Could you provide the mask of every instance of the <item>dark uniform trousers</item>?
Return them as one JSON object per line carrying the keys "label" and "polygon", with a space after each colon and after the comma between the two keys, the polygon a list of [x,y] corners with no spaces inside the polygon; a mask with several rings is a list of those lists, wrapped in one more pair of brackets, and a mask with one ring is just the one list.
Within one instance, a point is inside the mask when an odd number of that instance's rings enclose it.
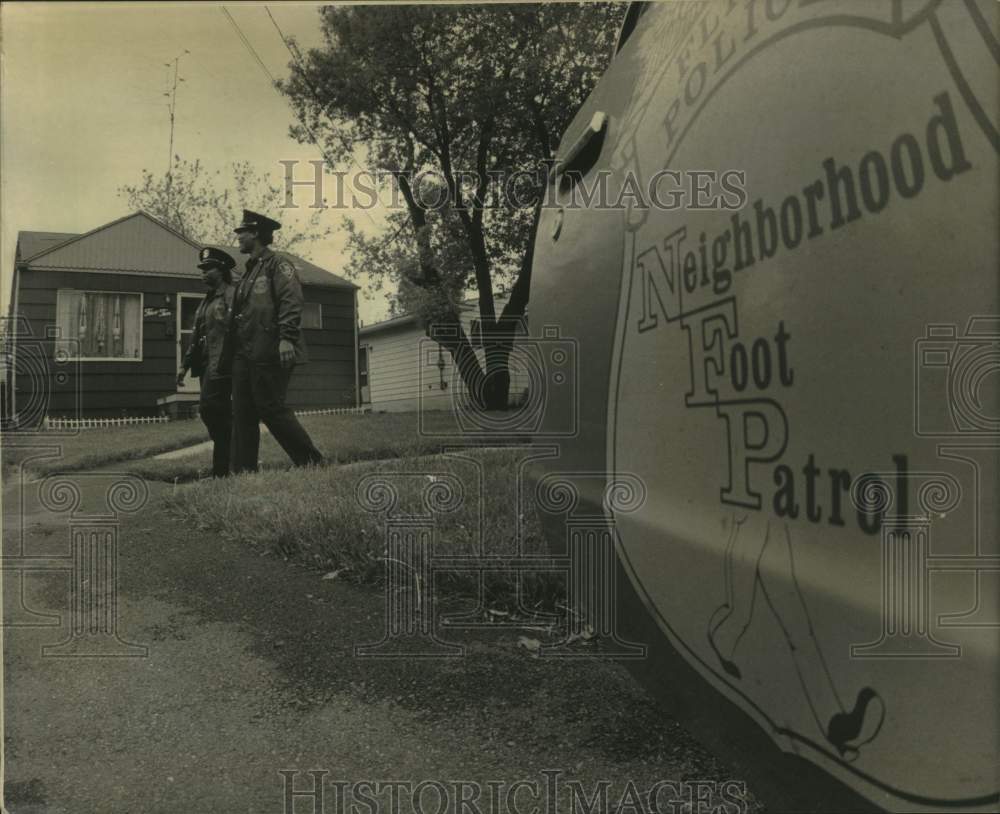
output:
{"label": "dark uniform trousers", "polygon": [[287,391],[293,367],[283,367],[279,364],[262,364],[253,362],[241,353],[237,353],[233,362],[232,391],[233,434],[232,469],[234,474],[246,471],[257,471],[260,439],[259,421],[263,422],[275,439],[297,466],[322,462],[322,456],[291,410],[285,403]]}
{"label": "dark uniform trousers", "polygon": [[210,378],[202,378],[199,405],[200,416],[208,431],[213,444],[213,477],[226,477],[230,472],[230,465],[232,426],[232,409],[231,402],[232,378],[228,376],[217,376]]}

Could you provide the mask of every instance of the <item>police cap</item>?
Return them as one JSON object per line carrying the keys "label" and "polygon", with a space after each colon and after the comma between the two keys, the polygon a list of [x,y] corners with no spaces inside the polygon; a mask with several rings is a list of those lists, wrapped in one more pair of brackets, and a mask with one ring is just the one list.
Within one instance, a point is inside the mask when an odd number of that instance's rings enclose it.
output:
{"label": "police cap", "polygon": [[261,214],[244,209],[242,222],[233,231],[239,233],[243,231],[268,232],[272,232],[281,228],[281,223],[276,221]]}
{"label": "police cap", "polygon": [[204,270],[212,268],[219,268],[223,270],[230,270],[235,267],[236,263],[233,257],[226,252],[220,249],[212,247],[203,247],[199,254],[199,259],[198,268]]}

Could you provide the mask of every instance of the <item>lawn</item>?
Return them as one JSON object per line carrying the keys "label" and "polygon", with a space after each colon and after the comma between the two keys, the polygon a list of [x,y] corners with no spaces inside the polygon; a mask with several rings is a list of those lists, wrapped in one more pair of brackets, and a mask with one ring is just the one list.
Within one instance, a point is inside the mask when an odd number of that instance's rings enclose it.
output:
{"label": "lawn", "polygon": [[[208,435],[201,421],[196,419],[157,424],[81,430],[75,435],[10,433],[2,436],[4,469],[18,465],[26,459],[39,455],[38,446],[58,447],[60,455],[27,463],[29,471],[41,475],[57,471],[77,471],[120,463],[123,469],[153,480],[185,482],[209,476],[211,469],[211,449],[172,459],[156,460],[151,456],[208,441]],[[304,416],[301,421],[328,462],[337,463],[440,453],[446,445],[473,441],[493,445],[523,442],[524,437],[510,436],[473,439],[463,437],[449,411],[428,412],[421,417],[414,413],[372,413],[361,415],[326,415]],[[260,458],[263,469],[288,468],[289,460],[274,439],[262,432]]]}
{"label": "lawn", "polygon": [[[38,474],[85,469],[112,464],[145,477],[176,483],[166,500],[187,522],[294,561],[362,583],[376,582],[384,575],[386,511],[366,511],[357,490],[364,481],[373,500],[385,491],[365,479],[376,475],[398,493],[394,512],[421,512],[449,486],[458,497],[456,504],[436,517],[436,552],[458,555],[484,555],[507,558],[516,554],[546,554],[530,489],[523,492],[518,513],[518,451],[498,447],[527,444],[526,437],[514,435],[474,438],[461,435],[448,411],[419,416],[413,413],[307,416],[300,419],[327,461],[319,467],[292,469],[286,455],[270,435],[261,435],[261,473],[218,480],[207,478],[211,465],[210,448],[174,459],[158,460],[148,456],[208,440],[201,421],[80,431],[79,435],[51,440],[62,447],[62,458],[29,463],[29,470]],[[524,579],[526,600],[550,608],[563,594],[561,576],[535,572]],[[457,571],[443,575],[436,585],[449,594],[470,595],[479,586],[474,573]],[[488,577],[487,590],[495,606],[508,604],[516,591],[513,576],[501,574]],[[4,467],[16,464],[38,450],[5,444]],[[447,446],[465,446],[464,458],[441,454]],[[34,436],[30,443],[43,444],[46,436]]]}
{"label": "lawn", "polygon": [[61,455],[27,463],[27,469],[38,474],[47,474],[52,472],[77,471],[140,458],[198,443],[207,440],[208,434],[201,420],[181,420],[169,423],[79,430],[74,436],[57,433],[9,433],[2,436],[2,454],[4,469],[15,466],[27,459],[40,454],[39,446],[59,447]]}
{"label": "lawn", "polygon": [[[470,442],[462,436],[448,411],[424,413],[422,423],[417,413],[372,413],[361,415],[337,415],[307,416],[299,419],[328,463],[341,463],[425,455],[441,452],[446,445]],[[206,477],[211,473],[211,450],[207,448],[191,455],[163,460],[145,459],[131,462],[124,468],[147,479],[171,482],[184,482]],[[288,457],[272,437],[262,432],[260,452],[261,467],[265,470],[289,468],[290,464]],[[525,441],[513,436],[477,440],[482,443],[498,444]]]}
{"label": "lawn", "polygon": [[[463,452],[461,457],[445,455],[269,472],[177,486],[166,498],[168,505],[188,522],[227,538],[321,571],[362,583],[380,582],[384,574],[387,551],[387,517],[427,514],[429,504],[434,507],[434,553],[439,555],[488,556],[508,560],[519,554],[536,555],[547,554],[531,489],[517,488],[523,450],[483,449]],[[524,578],[524,597],[529,606],[550,609],[564,596],[563,578],[554,573],[532,572]],[[434,586],[446,595],[474,595],[479,578],[472,572],[458,570],[442,574]],[[515,577],[501,574],[488,577],[487,600],[491,607],[510,607],[515,595]]]}

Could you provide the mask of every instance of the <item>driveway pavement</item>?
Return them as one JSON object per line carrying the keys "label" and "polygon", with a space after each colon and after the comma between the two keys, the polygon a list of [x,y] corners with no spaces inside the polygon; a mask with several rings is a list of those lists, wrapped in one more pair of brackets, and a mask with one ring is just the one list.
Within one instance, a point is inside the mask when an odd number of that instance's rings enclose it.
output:
{"label": "driveway pavement", "polygon": [[[668,799],[697,793],[697,781],[737,781],[650,700],[620,665],[608,662],[539,660],[515,643],[524,631],[506,630],[465,637],[467,656],[443,660],[355,658],[354,645],[378,641],[383,634],[385,598],[379,589],[330,580],[234,542],[221,541],[168,514],[162,500],[170,485],[149,483],[147,497],[113,485],[124,477],[101,471],[63,476],[66,485],[10,482],[4,489],[4,707],[7,808],[14,814],[53,814],[287,812],[391,811],[396,788],[401,812],[411,810],[416,790],[424,811],[496,812],[569,811],[581,792],[590,800],[604,782],[608,811],[627,810],[623,796],[658,788],[659,811],[680,811]],[[99,601],[100,560],[79,560],[74,571],[70,535],[75,533],[101,556],[117,545],[117,613]]]}

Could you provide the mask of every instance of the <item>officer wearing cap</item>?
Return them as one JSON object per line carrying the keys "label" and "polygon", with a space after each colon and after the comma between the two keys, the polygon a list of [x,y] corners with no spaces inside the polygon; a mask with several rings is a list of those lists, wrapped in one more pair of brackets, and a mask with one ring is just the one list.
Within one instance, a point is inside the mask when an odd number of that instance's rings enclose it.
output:
{"label": "officer wearing cap", "polygon": [[297,466],[320,462],[323,458],[285,401],[293,366],[307,360],[301,325],[303,297],[296,269],[289,259],[270,250],[274,231],[281,228],[281,224],[261,214],[244,209],[242,223],[235,229],[241,253],[249,255],[245,272],[235,292],[228,340],[227,365],[232,358],[233,442],[231,465],[233,473],[256,471],[259,451],[259,422],[263,421],[272,435]]}
{"label": "officer wearing cap", "polygon": [[188,371],[200,378],[200,415],[213,442],[213,477],[225,477],[230,471],[232,420],[231,394],[232,384],[231,375],[219,369],[228,328],[235,289],[232,280],[232,270],[236,263],[234,258],[220,249],[206,247],[200,250],[198,268],[202,270],[202,278],[209,292],[196,311],[191,343],[187,348],[176,382],[180,387]]}

